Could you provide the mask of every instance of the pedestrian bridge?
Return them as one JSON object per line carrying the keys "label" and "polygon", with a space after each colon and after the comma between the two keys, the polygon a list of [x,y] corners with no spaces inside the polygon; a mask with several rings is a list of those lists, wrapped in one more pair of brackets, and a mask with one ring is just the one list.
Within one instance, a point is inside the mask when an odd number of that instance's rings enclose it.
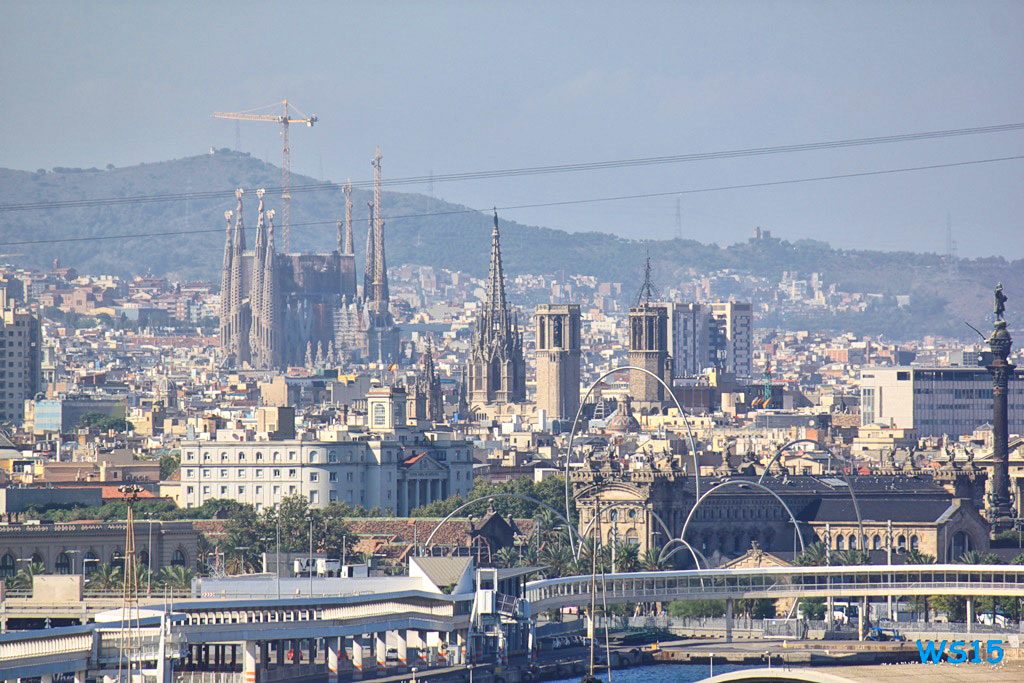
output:
{"label": "pedestrian bridge", "polygon": [[[665,602],[674,600],[775,598],[924,596],[939,595],[972,597],[989,596],[1008,596],[1024,598],[1024,565],[975,565],[949,564],[945,565],[880,565],[828,567],[778,567],[745,569],[693,570],[600,574],[594,582],[597,601],[610,603]],[[574,576],[528,582],[526,596],[534,611],[582,604],[590,600],[592,581],[590,576]]]}

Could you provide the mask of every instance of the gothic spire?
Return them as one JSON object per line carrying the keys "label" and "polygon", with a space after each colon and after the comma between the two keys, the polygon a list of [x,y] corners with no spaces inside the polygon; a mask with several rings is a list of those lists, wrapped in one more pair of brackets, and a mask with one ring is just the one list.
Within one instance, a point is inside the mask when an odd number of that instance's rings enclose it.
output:
{"label": "gothic spire", "polygon": [[352,193],[352,186],[350,178],[343,187],[345,202],[345,210],[344,219],[345,221],[343,243],[340,247],[342,254],[349,255],[354,254],[353,230],[352,225],[352,212],[353,204],[351,195]]}
{"label": "gothic spire", "polygon": [[256,190],[258,200],[256,238],[253,256],[252,279],[252,284],[250,292],[250,302],[253,320],[250,332],[251,347],[255,355],[260,355],[261,329],[262,322],[260,301],[263,291],[264,263],[266,243],[266,235],[264,197],[265,190],[261,188]]}
{"label": "gothic spire", "polygon": [[263,340],[262,344],[266,358],[266,365],[275,369],[281,364],[280,339],[278,327],[280,314],[278,303],[279,299],[277,276],[275,265],[274,218],[276,212],[272,209],[266,212],[268,222],[266,248],[264,259],[265,272],[262,279],[263,289],[260,298],[263,329]]}
{"label": "gothic spire", "polygon": [[373,223],[375,249],[373,289],[373,300],[378,313],[384,313],[388,311],[389,295],[389,288],[387,275],[384,234],[384,222],[382,208],[382,181],[381,177],[382,171],[382,149],[378,146],[372,163],[374,179],[373,200],[374,204]]}
{"label": "gothic spire", "polygon": [[239,364],[248,361],[246,331],[243,324],[244,316],[242,304],[243,254],[245,250],[245,236],[242,197],[245,191],[241,187],[235,191],[237,202],[235,215],[236,219],[233,235],[231,273],[230,305],[232,314],[231,330],[232,334],[231,347]]}
{"label": "gothic spire", "polygon": [[372,202],[368,202],[368,226],[364,274],[363,295],[364,301],[370,301],[373,297],[373,284],[375,280],[374,274],[376,259],[375,231],[374,226],[374,206]]}
{"label": "gothic spire", "polygon": [[220,314],[221,347],[230,349],[230,328],[233,312],[231,308],[232,286],[233,228],[232,224],[233,212],[229,210],[224,212],[224,216],[226,223],[225,244],[224,249],[222,270]]}
{"label": "gothic spire", "polygon": [[485,321],[486,334],[490,335],[496,332],[506,333],[508,325],[508,313],[500,245],[500,237],[497,213],[495,207],[492,234],[492,244],[485,316]]}

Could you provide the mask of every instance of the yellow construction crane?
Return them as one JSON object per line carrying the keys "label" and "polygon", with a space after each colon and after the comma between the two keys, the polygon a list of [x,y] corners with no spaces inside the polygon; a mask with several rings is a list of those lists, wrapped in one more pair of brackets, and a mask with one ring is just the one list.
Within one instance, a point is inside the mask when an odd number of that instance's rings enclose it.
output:
{"label": "yellow construction crane", "polygon": [[289,128],[291,124],[303,124],[310,128],[319,120],[316,114],[307,116],[286,99],[281,102],[282,114],[259,113],[280,105],[276,104],[240,112],[214,112],[213,117],[238,121],[249,121],[272,122],[280,124],[283,143],[282,188],[282,206],[283,248],[286,253],[290,251],[290,218],[291,184],[290,161]]}

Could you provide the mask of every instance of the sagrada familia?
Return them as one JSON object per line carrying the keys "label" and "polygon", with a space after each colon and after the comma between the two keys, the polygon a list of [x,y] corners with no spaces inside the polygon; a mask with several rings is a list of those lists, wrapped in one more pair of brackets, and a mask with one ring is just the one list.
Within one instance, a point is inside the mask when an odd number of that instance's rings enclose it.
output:
{"label": "sagrada familia", "polygon": [[357,290],[352,225],[351,183],[344,186],[346,220],[337,222],[337,249],[329,253],[278,253],[275,247],[274,211],[264,209],[264,190],[256,190],[258,202],[255,247],[247,250],[243,214],[243,189],[236,190],[236,210],[225,212],[226,232],[221,284],[220,338],[228,366],[278,370],[293,366],[339,362],[343,359],[388,363],[399,360],[399,330],[390,311],[390,301],[386,265],[383,214],[381,210],[381,153],[379,147],[372,162],[374,174],[373,201],[369,206],[366,262],[362,292]]}

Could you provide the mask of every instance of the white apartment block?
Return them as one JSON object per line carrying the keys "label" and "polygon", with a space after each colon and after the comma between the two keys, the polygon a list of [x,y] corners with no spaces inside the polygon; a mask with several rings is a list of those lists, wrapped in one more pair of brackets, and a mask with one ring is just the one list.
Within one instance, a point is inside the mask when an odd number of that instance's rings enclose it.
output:
{"label": "white apartment block", "polygon": [[196,507],[211,499],[227,499],[251,505],[258,510],[278,505],[286,497],[300,495],[316,508],[335,502],[368,509],[379,508],[387,515],[407,516],[414,508],[458,494],[464,495],[472,488],[473,472],[472,446],[469,442],[449,439],[445,432],[422,432],[407,426],[405,391],[398,388],[371,389],[367,399],[372,431],[364,433],[338,429],[332,434],[321,433],[321,439],[263,440],[242,441],[225,439],[184,441],[181,445],[181,490],[185,507]]}
{"label": "white apartment block", "polygon": [[710,347],[717,366],[726,372],[732,373],[738,378],[749,378],[753,376],[753,308],[751,303],[729,302],[710,303],[711,319]]}
{"label": "white apartment block", "polygon": [[[918,436],[965,435],[986,424],[990,424],[993,418],[992,379],[986,368],[977,366],[947,367],[866,367],[860,373],[861,425],[876,425],[915,430]],[[1008,406],[1009,430],[1011,434],[1024,434],[1024,372],[1017,370],[1009,383]]]}
{"label": "white apartment block", "polygon": [[704,369],[711,366],[709,330],[709,313],[707,308],[698,303],[664,303],[668,310],[668,335],[669,351],[673,359],[673,378],[692,378],[700,375]]}

